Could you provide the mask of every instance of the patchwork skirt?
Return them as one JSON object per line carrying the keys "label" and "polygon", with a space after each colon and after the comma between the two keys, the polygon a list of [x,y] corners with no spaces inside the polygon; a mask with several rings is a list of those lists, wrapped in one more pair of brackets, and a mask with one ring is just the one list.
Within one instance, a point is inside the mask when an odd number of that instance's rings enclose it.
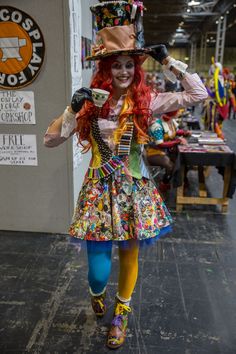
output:
{"label": "patchwork skirt", "polygon": [[126,242],[130,240],[138,240],[142,243],[151,243],[171,230],[172,218],[157,189],[149,179],[143,178],[142,179],[128,178],[124,175],[117,177],[116,174],[112,174],[106,179],[102,179],[95,181],[90,179],[86,179],[80,192],[69,231],[70,235],[78,240],[101,241],[113,241]]}

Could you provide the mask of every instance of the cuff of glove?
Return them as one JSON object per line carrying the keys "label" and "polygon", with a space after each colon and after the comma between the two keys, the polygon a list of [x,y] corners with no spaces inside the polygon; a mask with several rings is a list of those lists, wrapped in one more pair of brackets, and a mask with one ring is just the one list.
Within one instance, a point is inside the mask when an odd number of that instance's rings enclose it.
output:
{"label": "cuff of glove", "polygon": [[62,124],[61,133],[61,137],[68,138],[73,130],[75,129],[76,125],[75,114],[69,111],[69,106],[67,106],[63,114]]}
{"label": "cuff of glove", "polygon": [[[164,66],[163,70],[165,75],[170,81],[174,82],[176,81],[175,78],[179,79],[177,80],[182,80],[184,77],[188,66],[187,64],[180,61],[173,59],[175,58],[170,57],[167,64],[165,65]],[[175,69],[178,71],[178,75],[176,75],[173,73],[173,69]]]}
{"label": "cuff of glove", "polygon": [[168,60],[167,68],[172,71],[173,69],[173,68],[177,70],[180,74],[177,76],[180,76],[181,80],[183,77],[181,76],[184,76],[188,67],[188,65],[187,64],[182,62],[178,60],[173,59],[175,58],[170,57],[169,62]]}
{"label": "cuff of glove", "polygon": [[174,68],[181,72],[185,74],[186,72],[186,70],[188,66],[187,64],[182,62],[178,60],[173,59],[175,58],[170,57],[170,58],[166,66],[167,66],[168,69],[172,70],[172,68]]}

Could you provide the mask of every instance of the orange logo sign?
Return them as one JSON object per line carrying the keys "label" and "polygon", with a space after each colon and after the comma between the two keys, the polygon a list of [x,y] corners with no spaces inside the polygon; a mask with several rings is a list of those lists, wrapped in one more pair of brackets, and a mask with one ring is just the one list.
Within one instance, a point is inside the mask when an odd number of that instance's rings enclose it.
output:
{"label": "orange logo sign", "polygon": [[36,23],[29,15],[18,9],[8,6],[0,6],[0,88],[8,89],[17,89],[29,85],[37,76],[42,66],[45,52],[45,46],[43,37],[41,31]]}

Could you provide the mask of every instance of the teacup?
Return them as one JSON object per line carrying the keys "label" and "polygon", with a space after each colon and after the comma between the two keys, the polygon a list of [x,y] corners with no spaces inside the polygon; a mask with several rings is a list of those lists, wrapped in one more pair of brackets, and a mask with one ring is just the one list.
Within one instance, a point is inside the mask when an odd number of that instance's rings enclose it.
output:
{"label": "teacup", "polygon": [[92,96],[95,106],[100,107],[102,107],[104,103],[105,103],[109,96],[110,92],[108,92],[108,91],[96,88],[90,90],[92,90]]}

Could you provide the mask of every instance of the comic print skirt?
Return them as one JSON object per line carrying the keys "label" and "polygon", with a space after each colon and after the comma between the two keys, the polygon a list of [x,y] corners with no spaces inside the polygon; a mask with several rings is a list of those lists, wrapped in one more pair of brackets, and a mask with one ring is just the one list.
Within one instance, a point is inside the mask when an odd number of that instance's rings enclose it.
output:
{"label": "comic print skirt", "polygon": [[142,243],[148,243],[157,239],[171,230],[172,218],[157,189],[149,179],[143,178],[142,179],[128,178],[124,175],[118,177],[113,173],[108,179],[92,180],[85,180],[79,195],[69,232],[72,237],[80,240],[101,241],[119,241],[138,240]]}

